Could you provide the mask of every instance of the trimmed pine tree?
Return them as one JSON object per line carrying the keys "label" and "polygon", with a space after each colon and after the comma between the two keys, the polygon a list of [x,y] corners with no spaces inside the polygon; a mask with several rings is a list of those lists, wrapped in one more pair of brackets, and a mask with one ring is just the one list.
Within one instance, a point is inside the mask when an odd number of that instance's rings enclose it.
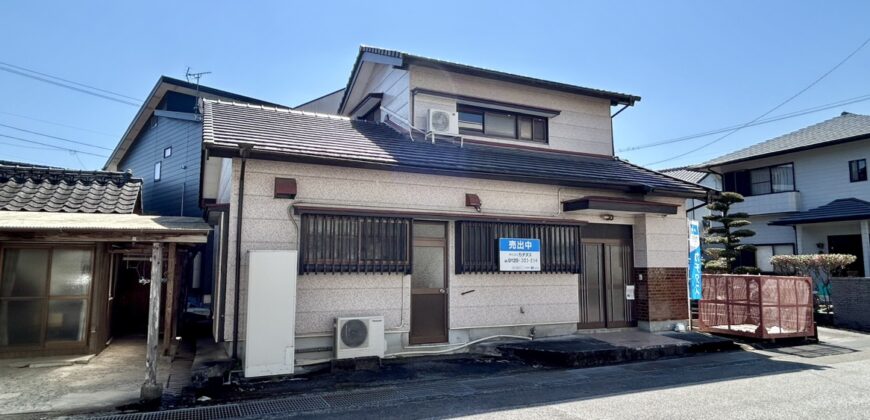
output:
{"label": "trimmed pine tree", "polygon": [[750,225],[749,214],[741,212],[731,213],[731,205],[744,201],[744,196],[734,192],[723,192],[712,202],[706,206],[714,213],[703,218],[711,222],[711,227],[707,229],[704,238],[704,243],[711,246],[706,246],[704,252],[707,257],[704,265],[705,271],[719,273],[735,273],[742,274],[759,272],[758,267],[733,266],[742,251],[755,251],[755,246],[741,243],[742,238],[754,236],[755,232],[744,227]]}

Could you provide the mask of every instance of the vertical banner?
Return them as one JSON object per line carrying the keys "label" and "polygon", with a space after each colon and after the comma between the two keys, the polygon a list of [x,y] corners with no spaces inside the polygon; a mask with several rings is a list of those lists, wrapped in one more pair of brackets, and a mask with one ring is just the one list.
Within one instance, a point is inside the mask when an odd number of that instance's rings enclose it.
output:
{"label": "vertical banner", "polygon": [[689,293],[691,300],[699,300],[702,296],[702,268],[700,238],[700,223],[696,220],[689,221],[689,243],[688,266]]}

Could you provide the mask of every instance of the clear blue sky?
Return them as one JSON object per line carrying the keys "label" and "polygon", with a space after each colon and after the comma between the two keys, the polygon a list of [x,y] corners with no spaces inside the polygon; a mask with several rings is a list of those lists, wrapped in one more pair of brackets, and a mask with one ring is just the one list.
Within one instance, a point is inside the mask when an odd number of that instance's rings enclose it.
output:
{"label": "clear blue sky", "polygon": [[[212,1],[132,2],[45,2],[29,0],[0,3],[0,61],[143,99],[161,74],[181,78],[189,65],[194,71],[211,71],[202,84],[292,106],[345,86],[359,44],[373,45],[540,78],[640,95],[643,100],[617,117],[614,124],[617,149],[747,122],[800,90],[847,55],[870,35],[870,2],[750,1],[709,2],[687,1],[553,2],[471,1],[407,2],[247,2]],[[114,147],[138,108],[101,99],[0,71],[0,123],[56,136]],[[659,168],[695,163],[838,115],[842,111],[870,114],[870,100],[743,130],[715,145],[685,157],[655,166]],[[804,109],[870,93],[870,45],[832,75],[773,115]],[[100,168],[104,158],[41,148],[0,137],[0,159],[18,160],[76,168]],[[715,136],[618,155],[641,165],[657,161],[712,140]],[[0,126],[0,134],[65,145],[52,139]],[[54,122],[50,124],[9,114]],[[82,148],[100,155],[108,152]]]}

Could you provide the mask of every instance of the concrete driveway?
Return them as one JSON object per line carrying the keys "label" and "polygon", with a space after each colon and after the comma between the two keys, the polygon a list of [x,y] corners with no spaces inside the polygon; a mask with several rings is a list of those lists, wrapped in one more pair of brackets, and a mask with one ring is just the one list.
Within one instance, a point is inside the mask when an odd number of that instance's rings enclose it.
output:
{"label": "concrete driveway", "polygon": [[[117,339],[105,350],[85,364],[75,363],[64,366],[64,362],[75,358],[46,358],[23,360],[0,360],[0,415],[43,413],[47,415],[90,411],[138,402],[140,387],[144,379],[145,339]],[[167,362],[159,363],[161,377],[165,380],[168,369]],[[30,363],[36,367],[18,367]]]}

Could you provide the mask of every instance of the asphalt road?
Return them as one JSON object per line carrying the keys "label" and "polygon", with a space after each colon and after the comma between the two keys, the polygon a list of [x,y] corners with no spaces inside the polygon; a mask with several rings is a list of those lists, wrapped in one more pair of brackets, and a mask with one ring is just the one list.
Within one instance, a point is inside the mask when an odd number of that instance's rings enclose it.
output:
{"label": "asphalt road", "polygon": [[[822,330],[823,344],[794,346],[714,354],[685,358],[570,371],[558,370],[516,374],[501,378],[516,385],[488,392],[472,392],[466,395],[411,399],[402,403],[306,413],[297,417],[326,418],[445,418],[466,417],[478,419],[578,418],[601,419],[699,419],[786,418],[839,419],[870,418],[870,336],[833,330]],[[467,379],[443,379],[441,385],[468,387]],[[566,375],[574,374],[574,380],[566,381]]]}

